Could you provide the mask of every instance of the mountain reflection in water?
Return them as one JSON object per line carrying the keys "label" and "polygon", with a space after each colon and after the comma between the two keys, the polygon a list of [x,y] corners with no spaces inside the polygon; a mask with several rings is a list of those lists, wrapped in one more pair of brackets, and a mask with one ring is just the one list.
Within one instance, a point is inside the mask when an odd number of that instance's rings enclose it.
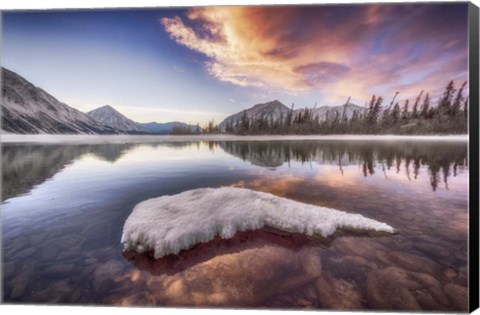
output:
{"label": "mountain reflection in water", "polygon": [[[365,177],[394,168],[397,174],[403,170],[409,180],[417,179],[421,166],[427,166],[432,189],[436,190],[439,184],[443,182],[448,190],[448,178],[456,175],[467,168],[467,144],[460,142],[425,142],[421,141],[387,142],[374,141],[366,143],[362,141],[314,141],[234,142],[230,141],[220,142],[211,142],[203,142],[212,151],[220,149],[227,153],[258,166],[272,168],[279,167],[292,161],[307,163],[330,164],[337,165],[339,172],[343,173],[343,167],[354,164],[361,166],[361,171]],[[94,154],[98,159],[108,161],[113,163],[136,147],[143,146],[177,148],[199,146],[201,142],[171,142],[169,143],[70,145],[42,145],[38,144],[16,145],[4,144],[2,154],[2,169],[3,179],[2,200],[26,193],[34,186],[40,184],[60,171],[66,166],[85,155]],[[380,166],[380,171],[375,167]]]}

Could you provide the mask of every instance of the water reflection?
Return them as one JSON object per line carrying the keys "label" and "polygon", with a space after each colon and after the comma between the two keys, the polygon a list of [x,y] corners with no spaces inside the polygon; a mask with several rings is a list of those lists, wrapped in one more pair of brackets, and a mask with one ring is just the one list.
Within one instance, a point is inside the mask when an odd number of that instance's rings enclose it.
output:
{"label": "water reflection", "polygon": [[407,141],[403,142],[325,141],[315,141],[229,142],[184,142],[133,144],[59,145],[39,145],[35,144],[19,145],[3,145],[2,158],[2,170],[3,178],[2,201],[26,193],[33,187],[42,183],[84,155],[92,154],[101,160],[113,163],[133,149],[144,146],[155,148],[167,147],[172,148],[198,147],[205,144],[211,151],[222,150],[260,167],[276,168],[293,161],[304,163],[333,164],[338,166],[338,171],[343,175],[345,167],[352,164],[359,165],[365,178],[380,172],[387,178],[386,170],[395,169],[397,173],[403,172],[409,180],[417,180],[421,166],[427,166],[431,187],[435,191],[442,182],[448,190],[448,179],[467,169],[467,144],[457,142],[421,142]]}
{"label": "water reflection", "polygon": [[194,145],[198,147],[200,143],[184,142],[174,142],[170,143],[133,144],[131,143],[117,144],[68,145],[14,144],[2,144],[2,201],[29,192],[35,186],[40,184],[49,179],[69,165],[83,156],[90,154],[103,161],[114,163],[123,156],[134,149],[140,147],[145,146],[156,148],[160,146],[171,148],[181,148]]}
{"label": "water reflection", "polygon": [[155,276],[164,275],[173,275],[183,272],[191,267],[205,262],[217,256],[227,256],[253,248],[265,246],[277,246],[297,251],[303,247],[314,246],[318,246],[326,248],[332,244],[333,236],[327,239],[318,237],[308,237],[304,234],[284,232],[268,227],[262,229],[253,231],[238,232],[232,238],[224,239],[217,237],[207,243],[200,243],[188,250],[175,254],[168,255],[160,259],[153,259],[153,253],[147,253],[139,254],[133,250],[125,251],[122,255],[137,268]]}
{"label": "water reflection", "polygon": [[255,165],[265,167],[278,167],[293,161],[305,163],[315,162],[321,164],[337,164],[339,172],[343,174],[343,167],[353,164],[361,165],[362,172],[365,177],[374,175],[376,171],[374,166],[379,165],[383,174],[387,178],[386,171],[394,168],[398,174],[403,168],[408,180],[417,179],[421,166],[428,166],[431,186],[434,191],[437,189],[439,182],[444,182],[448,190],[448,177],[456,175],[467,168],[467,147],[466,143],[450,142],[418,142],[408,141],[402,142],[326,141],[322,142],[314,141],[292,141],[288,142],[219,142],[218,146],[227,152]]}
{"label": "water reflection", "polygon": [[[381,308],[402,309],[395,294],[399,291],[412,309],[457,311],[464,309],[467,284],[468,184],[467,143],[415,141],[395,142],[373,141],[318,141],[228,142],[190,142],[126,144],[65,145],[5,144],[2,152],[3,194],[2,215],[4,302],[41,303],[144,305],[207,305],[347,309]],[[341,235],[327,245],[302,238],[286,238],[261,231],[239,234],[231,240],[217,240],[160,261],[154,261],[145,256],[122,251],[120,240],[123,224],[135,205],[146,199],[196,188],[238,186],[271,193],[299,201],[361,214],[392,225],[400,233],[387,237]]]}

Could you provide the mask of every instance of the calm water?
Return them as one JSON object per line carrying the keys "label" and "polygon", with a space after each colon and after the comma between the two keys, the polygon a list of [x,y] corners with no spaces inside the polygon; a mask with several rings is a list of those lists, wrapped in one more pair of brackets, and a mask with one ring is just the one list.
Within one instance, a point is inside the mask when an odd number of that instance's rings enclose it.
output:
{"label": "calm water", "polygon": [[[42,145],[34,144],[3,144],[2,160],[3,300],[9,303],[41,303],[131,305],[216,305],[248,307],[379,309],[416,309],[454,311],[466,309],[468,210],[467,142],[391,141],[275,141],[271,142],[184,142],[149,144]],[[262,231],[242,234],[230,241],[216,240],[180,254],[157,261],[131,253],[123,253],[120,239],[124,222],[135,205],[143,200],[196,188],[222,186],[245,187],[300,201],[365,215],[393,226],[400,233],[386,237],[340,235],[328,242],[306,241]]]}

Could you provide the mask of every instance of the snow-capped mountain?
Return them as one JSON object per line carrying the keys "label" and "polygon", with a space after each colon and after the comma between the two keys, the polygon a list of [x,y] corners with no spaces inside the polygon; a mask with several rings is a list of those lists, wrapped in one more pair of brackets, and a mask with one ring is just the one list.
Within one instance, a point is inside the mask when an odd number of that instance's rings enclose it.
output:
{"label": "snow-capped mountain", "polygon": [[[319,121],[326,121],[328,116],[328,120],[334,119],[338,112],[338,117],[341,118],[345,114],[346,119],[351,119],[355,110],[360,114],[364,114],[365,108],[351,103],[337,106],[324,106],[317,108],[313,109],[313,117],[318,116]],[[306,109],[302,108],[294,111],[294,117],[300,113],[304,113]]]}
{"label": "snow-capped mountain", "polygon": [[106,105],[85,113],[89,116],[103,124],[121,131],[133,133],[132,132],[144,133],[147,132],[141,125],[128,118],[109,105]]}
{"label": "snow-capped mountain", "polygon": [[255,105],[250,108],[237,113],[226,118],[221,122],[219,126],[220,130],[224,131],[228,123],[232,127],[239,124],[244,115],[250,120],[262,117],[275,120],[273,121],[278,121],[281,117],[286,118],[289,111],[289,108],[277,100],[269,102]]}
{"label": "snow-capped mountain", "polygon": [[43,90],[35,86],[19,75],[7,69],[2,68],[2,95],[1,99],[2,113],[2,130],[6,132],[22,134],[111,134],[118,133],[118,131],[110,127],[104,125],[83,113],[61,102]]}
{"label": "snow-capped mountain", "polygon": [[167,134],[171,133],[174,127],[179,127],[183,130],[187,130],[193,132],[199,132],[199,127],[181,122],[177,121],[164,123],[153,122],[147,123],[142,123],[136,122],[123,115],[110,105],[106,105],[86,113],[87,115],[108,126],[128,133],[139,134]]}
{"label": "snow-capped mountain", "polygon": [[[250,120],[262,117],[267,119],[270,121],[277,121],[280,119],[286,119],[287,116],[290,109],[286,106],[277,100],[266,103],[254,105],[254,106],[230,116],[223,120],[219,126],[221,131],[225,131],[227,124],[233,127],[241,122],[244,115]],[[341,118],[344,113],[346,118],[351,119],[353,115],[354,111],[356,111],[360,114],[364,114],[365,108],[351,103],[337,106],[322,106],[313,110],[313,117],[318,116],[319,121],[324,121],[327,119],[334,119],[337,114]],[[306,108],[301,108],[293,110],[292,118],[304,113]]]}

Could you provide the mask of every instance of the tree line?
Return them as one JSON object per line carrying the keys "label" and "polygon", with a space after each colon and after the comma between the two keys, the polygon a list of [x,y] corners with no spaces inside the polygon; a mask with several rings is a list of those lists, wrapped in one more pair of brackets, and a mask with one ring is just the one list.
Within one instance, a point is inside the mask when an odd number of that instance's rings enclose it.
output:
{"label": "tree line", "polygon": [[[327,112],[326,118],[321,120],[319,116],[315,114],[315,108],[306,108],[301,111],[294,111],[294,104],[285,115],[281,114],[278,119],[265,115],[261,115],[249,118],[244,110],[242,116],[237,122],[227,122],[223,131],[212,121],[202,129],[202,133],[225,133],[245,135],[268,134],[463,134],[468,132],[468,112],[469,100],[465,93],[466,81],[457,89],[452,79],[447,85],[437,104],[432,104],[431,96],[422,90],[412,103],[407,99],[402,103],[394,101],[399,93],[397,91],[389,104],[385,104],[384,97],[373,95],[365,108],[354,110],[351,115],[347,115],[345,105],[342,113],[335,111]],[[349,104],[350,97],[345,104]]]}

